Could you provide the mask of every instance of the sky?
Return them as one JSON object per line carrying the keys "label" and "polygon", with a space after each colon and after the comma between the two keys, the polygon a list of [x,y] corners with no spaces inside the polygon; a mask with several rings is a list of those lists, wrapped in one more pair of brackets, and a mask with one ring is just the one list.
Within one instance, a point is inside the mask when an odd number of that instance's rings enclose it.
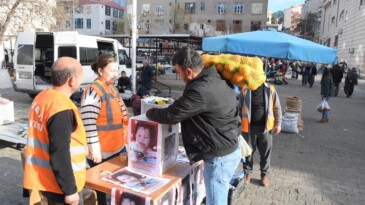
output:
{"label": "sky", "polygon": [[304,4],[305,0],[268,0],[268,10],[272,12],[277,12],[275,11],[283,10],[291,6],[296,5]]}

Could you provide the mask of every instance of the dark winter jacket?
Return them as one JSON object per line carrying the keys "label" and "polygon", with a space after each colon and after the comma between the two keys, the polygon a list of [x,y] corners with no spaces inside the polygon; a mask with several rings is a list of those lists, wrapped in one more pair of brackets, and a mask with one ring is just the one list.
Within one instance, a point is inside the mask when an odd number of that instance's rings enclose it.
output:
{"label": "dark winter jacket", "polygon": [[343,73],[342,69],[336,66],[335,66],[330,70],[333,80],[334,83],[337,84],[341,82],[343,77]]}
{"label": "dark winter jacket", "polygon": [[322,83],[321,81],[321,95],[325,97],[330,97],[332,95],[333,87],[333,82],[331,77],[330,76],[326,76],[323,79]]}
{"label": "dark winter jacket", "polygon": [[213,66],[204,70],[191,82],[187,84],[182,96],[166,109],[151,109],[146,112],[147,117],[160,123],[173,124],[181,122],[182,137],[185,149],[190,160],[192,162],[213,157],[224,156],[229,154],[236,150],[238,145],[237,138],[240,132],[241,119],[238,112],[235,92],[232,85],[220,76],[216,68]]}

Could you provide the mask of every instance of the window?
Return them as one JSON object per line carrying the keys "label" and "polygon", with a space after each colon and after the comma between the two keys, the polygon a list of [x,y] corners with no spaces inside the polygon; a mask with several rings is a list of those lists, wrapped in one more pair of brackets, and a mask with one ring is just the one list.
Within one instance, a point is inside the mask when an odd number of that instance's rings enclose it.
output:
{"label": "window", "polygon": [[17,59],[17,63],[23,65],[33,65],[33,45],[18,45],[18,52]]}
{"label": "window", "polygon": [[334,47],[337,48],[338,44],[338,35],[336,35],[335,38],[334,43]]}
{"label": "window", "polygon": [[155,10],[155,14],[159,16],[164,13],[164,6],[161,4],[157,5],[156,4]]}
{"label": "window", "polygon": [[238,33],[238,32],[242,32],[242,21],[240,20],[233,20],[233,32]]}
{"label": "window", "polygon": [[218,3],[218,8],[217,6],[218,10],[218,13],[226,13],[227,9],[226,7],[226,3],[220,3],[222,2]]}
{"label": "window", "polygon": [[251,21],[251,31],[257,31],[257,30],[261,29],[261,21]]}
{"label": "window", "polygon": [[75,28],[78,29],[82,29],[83,27],[83,19],[81,18],[76,18],[75,21]]}
{"label": "window", "polygon": [[106,20],[105,23],[105,28],[109,30],[110,30],[110,20]]}
{"label": "window", "polygon": [[112,23],[112,30],[115,31],[117,30],[117,23],[118,22],[114,21]]}
{"label": "window", "polygon": [[156,19],[156,23],[159,24],[164,24],[164,19]]}
{"label": "window", "polygon": [[263,4],[261,3],[252,3],[252,14],[262,14],[263,12]]}
{"label": "window", "polygon": [[331,39],[329,37],[327,40],[327,46],[330,47],[330,43]]}
{"label": "window", "polygon": [[191,14],[195,13],[195,3],[185,3],[185,13]]}
{"label": "window", "polygon": [[201,2],[201,11],[205,10],[205,2]]}
{"label": "window", "polygon": [[188,24],[184,24],[184,30],[188,30]]}
{"label": "window", "polygon": [[118,9],[117,8],[113,8],[113,17],[118,18]]}
{"label": "window", "polygon": [[331,24],[335,24],[335,17],[334,15],[331,19]]}
{"label": "window", "polygon": [[216,30],[219,31],[226,31],[226,29],[225,20],[217,20],[216,23]]}
{"label": "window", "polygon": [[91,29],[91,19],[86,19],[87,21],[87,28],[90,29]]}
{"label": "window", "polygon": [[361,0],[360,3],[360,5],[365,5],[365,0]]}
{"label": "window", "polygon": [[142,4],[142,14],[146,14],[150,12],[150,4]]}
{"label": "window", "polygon": [[337,0],[333,0],[333,3],[336,4],[337,2]]}
{"label": "window", "polygon": [[119,18],[123,18],[124,16],[124,10],[119,10]]}
{"label": "window", "polygon": [[92,48],[80,47],[80,61],[81,65],[90,65],[91,63],[96,61],[98,56],[98,52],[97,48]]}
{"label": "window", "polygon": [[237,14],[242,14],[243,12],[243,3],[241,2],[235,2],[234,5],[234,13]]}
{"label": "window", "polygon": [[74,46],[63,46],[58,48],[58,55],[59,59],[61,57],[71,57],[76,59],[77,58],[76,51],[76,47]]}
{"label": "window", "polygon": [[344,18],[344,10],[342,10],[339,17],[339,20],[343,20]]}
{"label": "window", "polygon": [[111,7],[109,6],[105,6],[105,15],[110,16],[111,14]]}

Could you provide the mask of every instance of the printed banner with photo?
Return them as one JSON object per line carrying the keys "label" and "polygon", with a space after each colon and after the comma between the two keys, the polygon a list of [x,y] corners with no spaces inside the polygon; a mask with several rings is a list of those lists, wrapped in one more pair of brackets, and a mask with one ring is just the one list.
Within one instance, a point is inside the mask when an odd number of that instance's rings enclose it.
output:
{"label": "printed banner with photo", "polygon": [[144,197],[133,194],[116,188],[112,188],[111,203],[111,205],[150,205],[151,203],[151,198],[149,197]]}
{"label": "printed banner with photo", "polygon": [[132,170],[140,172],[147,175],[156,176],[160,176],[161,170],[160,163],[161,165],[161,153],[157,150],[161,145],[161,140],[158,140],[159,136],[158,131],[158,122],[141,120],[137,119],[130,119],[130,128],[128,136],[129,146],[128,159],[128,165]]}
{"label": "printed banner with photo", "polygon": [[187,174],[182,180],[176,187],[177,193],[176,201],[176,205],[190,205],[191,203],[191,187],[190,178],[190,174]]}
{"label": "printed banner with photo", "polygon": [[175,205],[175,189],[174,187],[168,191],[162,198],[157,201],[157,205]]}
{"label": "printed banner with photo", "polygon": [[155,191],[160,188],[166,184],[171,180],[169,179],[152,177],[133,172],[127,167],[125,167],[107,176],[102,178],[102,180],[107,181],[120,186],[126,188],[139,192],[146,194],[149,194]]}

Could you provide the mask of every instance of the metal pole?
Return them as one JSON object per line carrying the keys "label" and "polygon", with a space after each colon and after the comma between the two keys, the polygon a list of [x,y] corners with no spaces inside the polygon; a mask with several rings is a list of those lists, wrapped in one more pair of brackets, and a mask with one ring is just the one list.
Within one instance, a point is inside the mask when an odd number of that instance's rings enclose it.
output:
{"label": "metal pole", "polygon": [[132,0],[132,39],[132,90],[133,94],[136,94],[136,48],[137,30],[137,16],[136,18],[137,10],[137,0]]}

